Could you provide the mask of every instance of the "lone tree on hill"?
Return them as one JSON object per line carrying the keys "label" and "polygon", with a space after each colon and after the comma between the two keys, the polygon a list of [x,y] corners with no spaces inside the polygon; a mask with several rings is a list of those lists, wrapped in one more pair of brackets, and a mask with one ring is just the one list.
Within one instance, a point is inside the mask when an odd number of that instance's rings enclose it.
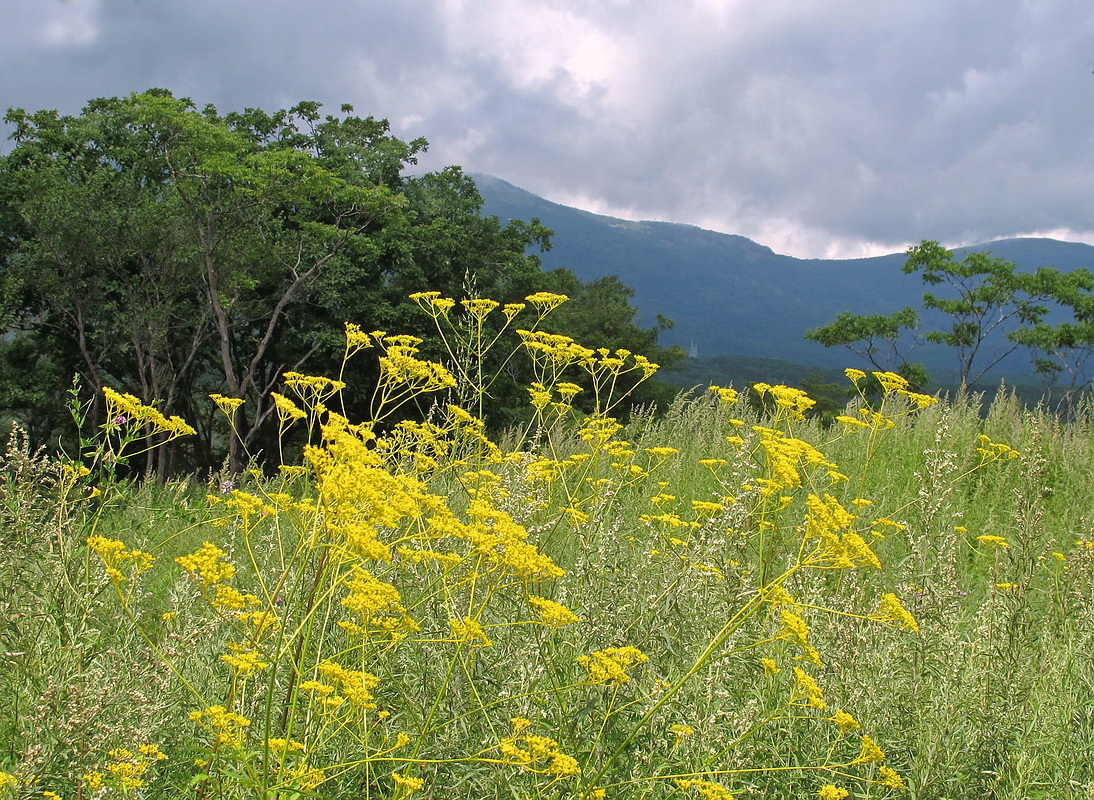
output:
{"label": "lone tree on hill", "polygon": [[[907,274],[920,273],[925,284],[944,288],[941,293],[927,292],[922,296],[925,309],[942,313],[949,321],[943,328],[925,333],[924,340],[951,346],[957,350],[959,385],[964,387],[974,383],[1022,345],[1039,351],[1052,344],[1054,331],[1058,343],[1066,340],[1070,329],[1056,328],[1044,324],[1051,307],[1070,308],[1078,315],[1086,306],[1089,293],[1094,287],[1094,276],[1084,268],[1065,273],[1045,266],[1032,273],[1020,272],[1012,262],[980,252],[971,252],[958,262],[953,253],[934,241],[924,241],[908,250],[903,272]],[[832,324],[806,332],[806,337],[827,347],[841,345],[862,356],[879,369],[895,369],[915,384],[923,385],[928,379],[921,365],[909,363],[900,351],[901,340],[917,329],[921,317],[914,309],[906,308],[888,316],[841,313]],[[983,359],[988,338],[1008,343]],[[1046,368],[1035,358],[1039,371],[1051,372]]]}

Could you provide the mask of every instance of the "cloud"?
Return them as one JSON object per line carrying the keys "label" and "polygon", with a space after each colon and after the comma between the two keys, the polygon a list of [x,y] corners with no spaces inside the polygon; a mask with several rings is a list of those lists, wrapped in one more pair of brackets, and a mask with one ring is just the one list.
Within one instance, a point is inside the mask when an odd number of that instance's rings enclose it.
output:
{"label": "cloud", "polygon": [[280,107],[305,99],[354,104],[358,113],[389,117],[398,135],[430,139],[429,168],[451,163],[493,174],[548,197],[607,213],[692,223],[752,237],[782,252],[816,256],[877,252],[928,237],[956,244],[1039,231],[1068,230],[1077,238],[1094,237],[1088,194],[1094,163],[1094,12],[1068,0],[998,0],[990,4],[897,0],[869,5],[857,0],[803,0],[790,4],[721,0],[406,0],[399,2],[344,0],[15,0],[15,22],[0,33],[0,92],[13,105],[75,112],[88,98],[163,86],[221,108]]}

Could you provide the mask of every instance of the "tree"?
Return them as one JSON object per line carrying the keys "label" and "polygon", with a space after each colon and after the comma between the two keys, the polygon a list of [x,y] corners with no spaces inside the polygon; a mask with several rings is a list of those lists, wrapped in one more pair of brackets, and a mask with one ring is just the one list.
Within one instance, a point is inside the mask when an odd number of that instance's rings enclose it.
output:
{"label": "tree", "polygon": [[1013,343],[1030,348],[1035,369],[1053,384],[1066,375],[1067,380],[1059,406],[1064,413],[1071,414],[1078,394],[1089,387],[1094,376],[1090,368],[1094,365],[1094,298],[1090,295],[1094,286],[1094,277],[1086,269],[1064,274],[1051,270],[1046,271],[1038,270],[1037,278],[1056,303],[1071,312],[1072,319],[1055,325],[1040,321],[1029,327],[1019,329],[1007,334]]}
{"label": "tree", "polygon": [[[920,273],[924,284],[947,287],[949,297],[927,292],[923,295],[924,307],[950,318],[947,327],[926,333],[926,341],[949,345],[957,349],[959,383],[963,387],[975,382],[1021,346],[1036,348],[1051,347],[1053,332],[1065,340],[1073,339],[1076,332],[1043,324],[1051,305],[1071,309],[1077,316],[1085,315],[1085,294],[1094,288],[1094,276],[1082,269],[1066,273],[1045,266],[1032,273],[1019,272],[1014,263],[975,251],[959,261],[936,241],[924,241],[908,250],[904,274]],[[927,374],[921,365],[908,363],[898,349],[903,332],[917,328],[920,315],[909,307],[887,316],[841,313],[832,324],[806,332],[805,337],[828,347],[842,345],[865,358],[878,369],[895,369],[917,387],[927,383]],[[973,369],[989,338],[1009,344],[991,354],[991,361],[974,373]],[[1050,370],[1043,359],[1037,363],[1040,370]]]}
{"label": "tree", "polygon": [[928,374],[921,364],[909,362],[902,350],[902,341],[908,333],[916,330],[919,323],[918,314],[910,306],[888,315],[859,315],[843,312],[829,325],[807,331],[804,337],[828,347],[842,346],[864,358],[879,371],[895,371],[907,379],[914,387],[921,388],[929,381]]}
{"label": "tree", "polygon": [[[405,142],[391,135],[387,121],[354,116],[347,105],[340,116],[320,116],[319,104],[307,102],[271,113],[254,109],[222,114],[160,89],[122,97],[93,99],[78,116],[10,109],[5,119],[14,126],[14,149],[0,160],[0,293],[17,338],[4,341],[0,356],[39,392],[8,392],[3,403],[27,411],[43,394],[61,398],[74,371],[98,397],[107,384],[138,395],[144,403],[160,402],[163,413],[183,415],[204,434],[191,440],[190,467],[211,468],[221,456],[210,444],[216,416],[205,396],[214,392],[247,401],[231,413],[240,440],[229,439],[228,466],[238,471],[248,454],[276,454],[277,427],[271,395],[289,370],[331,375],[340,368],[344,322],[423,337],[423,356],[441,356],[429,325],[407,295],[432,289],[454,297],[486,296],[508,303],[540,290],[559,291],[575,278],[543,273],[533,250],[550,247],[550,233],[536,221],[506,223],[481,215],[482,197],[458,166],[411,178],[403,174],[427,145],[424,138]],[[634,339],[630,315],[601,314],[601,322]],[[376,371],[362,361],[346,374],[366,390]],[[153,449],[160,461],[145,468],[168,474],[176,447]],[[642,334],[642,347],[656,341]]]}
{"label": "tree", "polygon": [[[0,170],[9,206],[26,231],[18,265],[34,299],[23,318],[40,332],[48,331],[78,354],[81,374],[95,391],[114,380],[135,386],[146,403],[158,398],[169,413],[190,398],[198,370],[216,367],[224,394],[253,401],[235,419],[242,446],[249,445],[272,408],[267,396],[284,370],[299,367],[307,353],[295,363],[272,363],[269,353],[283,326],[289,305],[344,262],[367,260],[369,235],[405,204],[395,188],[381,181],[397,173],[425,143],[404,144],[386,134],[386,124],[368,120],[319,122],[316,104],[304,103],[271,116],[255,110],[221,117],[209,106],[199,113],[188,100],[156,89],[129,97],[93,100],[79,117],[61,117],[52,112],[9,111],[16,146]],[[242,466],[241,447],[233,438],[230,457],[233,470]],[[353,158],[366,151],[372,159]]]}
{"label": "tree", "polygon": [[969,252],[962,261],[955,260],[952,252],[933,241],[925,241],[907,250],[908,259],[902,270],[905,274],[920,273],[925,284],[948,286],[955,297],[941,297],[930,292],[923,294],[924,306],[941,312],[951,318],[948,328],[928,333],[925,338],[930,341],[949,345],[957,349],[959,383],[963,387],[975,382],[1019,347],[1012,339],[1010,347],[996,353],[989,363],[973,375],[973,366],[987,339],[994,332],[1012,330],[1017,325],[1037,324],[1049,310],[1044,303],[1052,297],[1048,275],[1057,271],[1042,268],[1040,276],[1019,272],[1015,264],[983,252]]}

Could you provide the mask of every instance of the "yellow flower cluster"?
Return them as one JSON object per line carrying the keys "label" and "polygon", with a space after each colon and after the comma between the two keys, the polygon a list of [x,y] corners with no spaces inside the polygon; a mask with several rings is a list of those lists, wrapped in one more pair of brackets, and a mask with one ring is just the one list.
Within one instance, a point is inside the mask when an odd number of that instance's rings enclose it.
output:
{"label": "yellow flower cluster", "polygon": [[379,678],[367,672],[350,670],[329,659],[320,663],[317,667],[319,674],[338,685],[344,698],[357,707],[367,709],[376,709],[372,691],[381,683]]}
{"label": "yellow flower cluster", "polygon": [[517,716],[510,721],[513,726],[513,735],[502,739],[498,746],[504,763],[522,767],[532,772],[563,777],[581,774],[581,770],[577,760],[562,751],[557,741],[549,737],[524,733],[531,725],[531,721]]}
{"label": "yellow flower cluster", "polygon": [[243,745],[246,730],[251,724],[250,720],[235,712],[231,711],[220,705],[214,705],[201,710],[192,711],[189,715],[189,719],[213,733],[218,744],[228,744],[239,748]]}
{"label": "yellow flower cluster", "polygon": [[231,398],[218,393],[208,395],[223,413],[232,418],[236,409],[243,405],[245,401],[240,398]]}
{"label": "yellow flower cluster", "polygon": [[528,602],[536,609],[540,616],[540,623],[550,627],[559,627],[580,622],[582,620],[563,605],[554,601],[541,597],[529,595]]}
{"label": "yellow flower cluster", "polygon": [[385,384],[384,391],[388,401],[407,393],[412,394],[427,392],[435,392],[454,387],[457,383],[455,378],[443,365],[417,358],[418,346],[422,340],[411,336],[384,336],[381,341],[385,354],[378,359]]}
{"label": "yellow flower cluster", "polygon": [[304,792],[311,793],[323,783],[326,779],[326,775],[323,770],[312,767],[306,761],[302,761],[286,772],[286,778],[291,782],[295,783]]}
{"label": "yellow flower cluster", "polygon": [[626,672],[629,668],[646,662],[649,658],[636,648],[629,646],[617,648],[610,648],[579,657],[576,661],[587,670],[589,677],[589,682],[595,684],[603,684],[610,683],[619,684],[631,681],[631,676]]}
{"label": "yellow flower cluster", "polygon": [[446,317],[455,304],[455,300],[441,297],[440,291],[430,291],[428,292],[419,292],[409,295],[409,298],[419,305],[420,307],[432,316],[442,315]]}
{"label": "yellow flower cluster", "polygon": [[784,489],[796,488],[802,485],[801,467],[805,465],[834,469],[836,465],[826,460],[823,454],[810,444],[797,438],[789,437],[779,430],[763,426],[754,426],[753,430],[759,435],[761,448],[766,452],[768,471],[771,482],[771,493]]}
{"label": "yellow flower cluster", "polygon": [[817,549],[809,562],[809,566],[831,569],[842,569],[868,566],[881,569],[881,562],[866,541],[855,530],[847,530],[857,518],[844,508],[837,498],[827,494],[823,496],[809,494],[806,499],[807,513],[804,535],[806,540],[820,539]]}
{"label": "yellow flower cluster", "polygon": [[531,331],[521,329],[517,331],[524,346],[537,364],[552,366],[554,375],[574,364],[591,364],[596,354],[594,350],[580,345],[568,336],[540,331]]}
{"label": "yellow flower cluster", "polygon": [[271,397],[275,404],[281,426],[284,427],[305,418],[308,415],[301,409],[290,399],[276,392],[271,392]]}
{"label": "yellow flower cluster", "polygon": [[528,534],[525,528],[515,523],[510,515],[481,500],[473,499],[467,511],[472,522],[463,526],[454,518],[450,520],[450,529],[473,544],[476,550],[486,558],[487,562],[504,574],[526,579],[551,580],[562,576],[565,572],[555,564],[551,558],[527,541]]}
{"label": "yellow flower cluster", "polygon": [[324,376],[312,376],[290,371],[283,373],[285,385],[290,388],[304,401],[313,405],[321,402],[344,389],[346,385],[343,381],[331,379]]}
{"label": "yellow flower cluster", "polygon": [[198,550],[189,555],[179,557],[174,560],[203,588],[208,588],[223,581],[230,580],[235,574],[235,566],[229,562],[221,560],[226,558],[227,554],[217,546],[206,541]]}
{"label": "yellow flower cluster", "polygon": [[879,604],[879,608],[870,618],[878,621],[894,623],[899,626],[908,628],[914,631],[919,631],[919,626],[913,615],[906,609],[895,594],[887,593],[882,596]]}
{"label": "yellow flower cluster", "polygon": [[878,776],[880,784],[889,788],[900,789],[907,788],[905,781],[896,771],[887,765],[881,765],[878,769]]}
{"label": "yellow flower cluster", "polygon": [[486,634],[482,624],[470,617],[461,617],[459,618],[450,618],[449,623],[454,642],[465,644],[471,647],[491,647],[493,643]]}
{"label": "yellow flower cluster", "polygon": [[734,800],[733,795],[722,785],[711,781],[695,778],[688,779],[675,779],[674,781],[681,791],[686,793],[690,790],[694,790],[696,796],[705,800]]}
{"label": "yellow flower cluster", "polygon": [[824,710],[827,706],[822,693],[814,678],[800,668],[794,666],[795,690],[791,702],[796,703],[804,699],[806,705],[813,708]]}
{"label": "yellow flower cluster", "polygon": [[228,643],[229,653],[220,656],[221,661],[235,669],[238,677],[247,678],[260,671],[269,667],[269,663],[262,660],[261,654],[252,648],[232,642]]}
{"label": "yellow flower cluster", "polygon": [[781,621],[782,631],[779,638],[795,640],[805,651],[805,658],[818,666],[824,666],[819,653],[809,642],[809,628],[805,620],[785,607],[779,607],[779,612]]}
{"label": "yellow flower cluster", "polygon": [[541,314],[553,310],[570,299],[565,295],[543,291],[532,294],[526,297],[527,302],[533,305]]}
{"label": "yellow flower cluster", "polygon": [[977,451],[980,455],[982,465],[999,460],[1009,460],[1019,457],[1020,453],[1010,446],[1000,442],[993,442],[989,436],[982,434],[978,438],[978,442]]}
{"label": "yellow flower cluster", "polygon": [[350,591],[341,601],[341,605],[355,615],[355,621],[340,621],[339,625],[351,633],[368,636],[373,633],[380,633],[396,641],[419,629],[402,604],[399,593],[395,586],[375,578],[370,572],[354,565],[351,574],[344,582]]}
{"label": "yellow flower cluster", "polygon": [[135,549],[128,549],[123,542],[98,535],[94,535],[85,540],[88,547],[98,555],[104,566],[107,575],[116,585],[126,579],[122,569],[127,567],[131,569],[134,577],[138,576],[153,565],[155,558],[147,552]]}
{"label": "yellow flower cluster", "polygon": [[344,322],[347,354],[351,355],[361,349],[368,348],[373,346],[373,337],[369,334],[364,332],[359,325],[348,322]]}
{"label": "yellow flower cluster", "polygon": [[801,390],[781,385],[772,385],[762,382],[754,383],[753,388],[761,398],[768,397],[775,402],[776,408],[785,413],[790,420],[803,420],[806,412],[815,405],[816,401],[809,397],[807,393]]}
{"label": "yellow flower cluster", "polygon": [[181,436],[195,434],[195,430],[179,416],[166,417],[157,409],[150,405],[146,405],[132,394],[120,393],[108,387],[103,387],[103,393],[107,401],[108,426],[151,426],[153,434],[168,434],[168,441]]}
{"label": "yellow flower cluster", "polygon": [[405,775],[396,772],[392,772],[391,777],[396,786],[402,787],[408,792],[422,791],[424,788],[424,780],[413,776]]}
{"label": "yellow flower cluster", "polygon": [[100,789],[105,786],[110,786],[125,795],[144,786],[146,782],[146,775],[150,766],[167,758],[155,744],[140,745],[136,753],[126,748],[116,748],[108,752],[111,761],[101,770],[92,771],[84,775],[83,779],[92,790]]}
{"label": "yellow flower cluster", "polygon": [[716,396],[721,403],[728,405],[736,404],[740,400],[740,396],[738,392],[732,388],[710,385],[707,389]]}
{"label": "yellow flower cluster", "polygon": [[860,725],[856,719],[850,714],[842,710],[838,710],[831,719],[837,726],[841,736],[845,735],[851,731],[860,729]]}
{"label": "yellow flower cluster", "polygon": [[870,736],[865,735],[861,737],[861,753],[855,761],[869,763],[882,763],[885,759],[885,753],[874,741]]}

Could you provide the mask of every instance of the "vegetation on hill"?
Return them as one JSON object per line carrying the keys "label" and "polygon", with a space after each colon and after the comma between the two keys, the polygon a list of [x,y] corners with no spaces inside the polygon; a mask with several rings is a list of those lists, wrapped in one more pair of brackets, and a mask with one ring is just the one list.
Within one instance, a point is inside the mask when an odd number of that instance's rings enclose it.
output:
{"label": "vegetation on hill", "polygon": [[[900,253],[878,257],[834,260],[792,258],[742,237],[682,225],[658,222],[629,222],[552,203],[493,177],[476,175],[486,211],[503,219],[536,217],[557,233],[555,247],[543,257],[545,265],[572,268],[581,279],[614,275],[635,290],[634,303],[648,325],[659,312],[677,323],[662,339],[704,358],[724,356],[781,359],[822,369],[841,369],[849,364],[843,349],[829,350],[803,337],[806,331],[828,325],[841,313],[887,317],[907,307],[922,307],[922,287],[901,272],[908,258]],[[955,261],[962,263],[972,254],[990,251],[988,258],[1015,264],[1020,272],[1032,273],[1047,267],[1064,274],[1094,266],[1094,246],[1044,239],[1014,239],[954,250]],[[921,363],[940,385],[959,385],[962,370],[954,347],[920,339],[903,355],[906,362]],[[984,377],[995,383],[1037,383],[1034,359],[1042,357],[1043,351],[1028,348],[1047,342],[1040,331],[1017,351],[1005,357]],[[977,354],[981,367],[991,363],[1014,347],[1001,330],[987,337]],[[928,310],[920,315],[923,329],[940,331],[952,321],[948,313]],[[1051,328],[1072,320],[1071,309],[1051,307],[1043,322]],[[870,363],[855,354],[851,363],[866,368]],[[947,291],[938,291],[940,300],[954,299]],[[1060,383],[1069,383],[1066,365]]]}

